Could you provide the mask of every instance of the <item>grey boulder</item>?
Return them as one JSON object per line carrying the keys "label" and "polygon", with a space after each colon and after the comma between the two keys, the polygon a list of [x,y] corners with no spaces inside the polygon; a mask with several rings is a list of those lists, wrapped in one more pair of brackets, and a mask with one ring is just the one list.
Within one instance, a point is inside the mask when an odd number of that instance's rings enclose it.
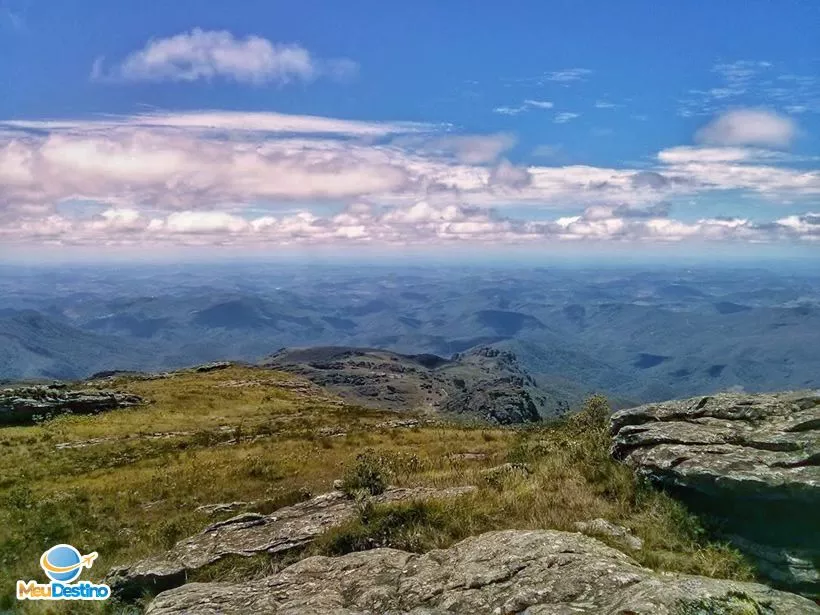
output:
{"label": "grey boulder", "polygon": [[767,394],[725,394],[646,405],[618,412],[611,416],[612,454],[635,468],[637,472],[665,488],[685,502],[689,508],[711,520],[720,533],[753,559],[764,576],[777,586],[811,596],[820,596],[820,515],[820,391]]}

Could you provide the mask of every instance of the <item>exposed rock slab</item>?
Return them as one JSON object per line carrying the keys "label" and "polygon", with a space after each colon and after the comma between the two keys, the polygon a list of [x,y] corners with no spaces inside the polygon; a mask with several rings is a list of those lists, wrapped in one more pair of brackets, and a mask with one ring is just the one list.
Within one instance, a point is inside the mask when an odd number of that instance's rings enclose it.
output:
{"label": "exposed rock slab", "polygon": [[611,417],[612,455],[634,466],[639,473],[664,486],[683,499],[692,509],[717,521],[725,536],[756,561],[761,572],[776,585],[811,596],[820,596],[820,574],[817,568],[820,554],[820,391],[769,394],[726,394],[646,405],[618,412]]}
{"label": "exposed rock slab", "polygon": [[491,532],[467,539],[450,548],[421,555],[385,548],[332,558],[311,556],[265,579],[236,584],[219,583],[191,584],[160,594],[147,608],[147,615],[180,615],[187,612],[202,615],[388,614],[407,613],[429,615],[436,613],[558,615],[664,615],[730,613],[758,613],[767,615],[820,613],[820,607],[806,599],[761,585],[674,574],[659,574],[640,566],[628,556],[592,538],[580,534],[552,531],[512,531]]}
{"label": "exposed rock slab", "polygon": [[[126,598],[135,597],[145,591],[158,592],[184,583],[188,573],[233,555],[249,556],[261,553],[274,554],[305,546],[325,531],[348,520],[356,515],[356,502],[339,491],[334,491],[291,506],[280,509],[269,515],[246,513],[212,525],[198,534],[181,541],[164,554],[148,558],[130,566],[112,569],[107,580],[115,593]],[[372,500],[377,503],[422,499],[453,497],[472,491],[474,487],[467,486],[441,489],[425,488],[401,488],[389,489]]]}
{"label": "exposed rock slab", "polygon": [[144,403],[140,396],[114,391],[90,389],[86,390],[71,390],[60,384],[50,385],[7,388],[0,390],[0,425],[33,423],[39,417],[45,418],[67,413],[92,414],[104,411],[133,406]]}

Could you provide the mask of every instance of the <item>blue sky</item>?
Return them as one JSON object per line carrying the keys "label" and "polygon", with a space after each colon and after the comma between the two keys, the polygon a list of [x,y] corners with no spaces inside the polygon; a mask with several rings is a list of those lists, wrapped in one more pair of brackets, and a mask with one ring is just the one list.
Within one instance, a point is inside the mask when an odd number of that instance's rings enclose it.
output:
{"label": "blue sky", "polygon": [[0,255],[71,251],[208,250],[215,248],[271,253],[293,247],[350,250],[362,247],[513,245],[560,251],[565,246],[631,246],[650,253],[661,243],[741,245],[751,252],[775,244],[780,252],[802,254],[820,247],[820,3],[804,1],[649,2],[558,1],[482,2],[205,2],[0,0]]}

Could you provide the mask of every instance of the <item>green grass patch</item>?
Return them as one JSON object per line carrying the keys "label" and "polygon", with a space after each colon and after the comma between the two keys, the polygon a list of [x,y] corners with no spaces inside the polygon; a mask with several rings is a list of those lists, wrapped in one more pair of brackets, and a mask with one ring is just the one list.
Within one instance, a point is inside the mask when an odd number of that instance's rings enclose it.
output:
{"label": "green grass patch", "polygon": [[[644,550],[629,554],[647,567],[744,580],[752,577],[751,569],[733,549],[709,541],[700,524],[679,503],[637,481],[629,469],[609,459],[605,399],[592,398],[584,411],[565,421],[525,428],[494,428],[454,423],[403,429],[375,429],[376,425],[395,418],[396,414],[343,405],[330,395],[322,398],[296,378],[257,368],[235,367],[205,374],[183,374],[160,380],[118,380],[115,387],[152,400],[145,406],[90,416],[63,416],[35,426],[0,428],[0,611],[27,613],[129,613],[123,605],[18,604],[13,596],[15,579],[44,579],[37,561],[44,550],[62,541],[100,554],[94,568],[82,577],[99,581],[113,565],[126,564],[171,547],[175,542],[233,514],[209,515],[196,509],[201,505],[245,501],[243,509],[267,513],[331,489],[335,479],[343,479],[346,489],[359,497],[359,513],[353,521],[329,532],[310,548],[280,557],[230,558],[196,574],[200,580],[230,579],[264,575],[308,554],[337,554],[385,545],[419,552],[448,546],[461,539],[484,531],[508,528],[573,530],[573,522],[601,517],[628,527],[644,541]],[[440,487],[476,485],[477,491],[449,500],[373,505],[369,497],[388,485]],[[528,473],[502,473],[487,482],[486,469],[508,462],[527,465]]]}

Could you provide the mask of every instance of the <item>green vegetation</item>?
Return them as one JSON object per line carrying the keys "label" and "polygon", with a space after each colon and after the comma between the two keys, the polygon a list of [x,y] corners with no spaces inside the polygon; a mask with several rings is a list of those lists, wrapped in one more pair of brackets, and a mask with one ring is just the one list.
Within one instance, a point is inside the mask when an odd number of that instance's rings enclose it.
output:
{"label": "green vegetation", "polygon": [[[636,480],[629,469],[611,460],[608,454],[607,418],[609,411],[604,398],[596,396],[589,399],[584,409],[564,422],[544,427],[518,430],[512,441],[506,444],[505,460],[526,466],[527,472],[492,473],[492,480],[479,481],[480,467],[466,472],[462,484],[480,485],[479,491],[451,500],[365,506],[359,518],[328,532],[317,545],[320,553],[337,554],[379,546],[389,546],[419,552],[446,547],[468,536],[496,529],[534,529],[545,528],[574,531],[573,522],[601,517],[630,528],[644,543],[644,549],[628,553],[639,562],[651,568],[741,580],[752,579],[751,569],[732,548],[707,541],[700,523],[680,503]],[[601,540],[615,547],[624,548],[617,538],[599,536]],[[426,483],[427,476],[421,475],[413,483]]]}
{"label": "green vegetation", "polygon": [[383,456],[378,454],[372,449],[368,449],[357,455],[355,464],[346,471],[342,483],[342,491],[348,495],[355,497],[360,491],[370,495],[379,495],[385,491],[391,476],[388,460]]}
{"label": "green vegetation", "polygon": [[[178,540],[236,512],[212,515],[197,507],[220,502],[248,502],[244,509],[266,513],[331,489],[335,479],[359,499],[359,516],[298,554],[224,561],[198,574],[197,580],[243,578],[268,574],[298,557],[319,553],[335,554],[385,545],[416,551],[447,546],[469,535],[503,528],[548,528],[571,530],[573,522],[601,517],[630,528],[644,543],[643,551],[629,553],[641,563],[654,568],[738,579],[750,579],[750,568],[734,550],[707,541],[698,522],[680,504],[636,481],[629,470],[609,459],[606,429],[607,406],[604,398],[593,397],[582,412],[565,421],[523,429],[506,429],[456,424],[424,424],[408,429],[384,425],[397,415],[349,406],[298,379],[264,369],[236,367],[204,374],[181,374],[158,380],[121,379],[113,386],[152,400],[147,406],[91,416],[64,416],[33,426],[0,429],[0,608],[29,613],[88,613],[89,606],[17,604],[13,596],[15,579],[44,579],[37,562],[42,551],[61,541],[101,555],[87,576],[99,581],[109,568],[164,550]],[[477,491],[452,500],[373,505],[369,498],[389,484],[404,486],[477,485]],[[483,480],[488,469],[506,463],[525,464],[529,472],[508,472],[491,481]],[[99,611],[128,612],[108,605]],[[614,546],[620,546],[616,539],[601,537]]]}

